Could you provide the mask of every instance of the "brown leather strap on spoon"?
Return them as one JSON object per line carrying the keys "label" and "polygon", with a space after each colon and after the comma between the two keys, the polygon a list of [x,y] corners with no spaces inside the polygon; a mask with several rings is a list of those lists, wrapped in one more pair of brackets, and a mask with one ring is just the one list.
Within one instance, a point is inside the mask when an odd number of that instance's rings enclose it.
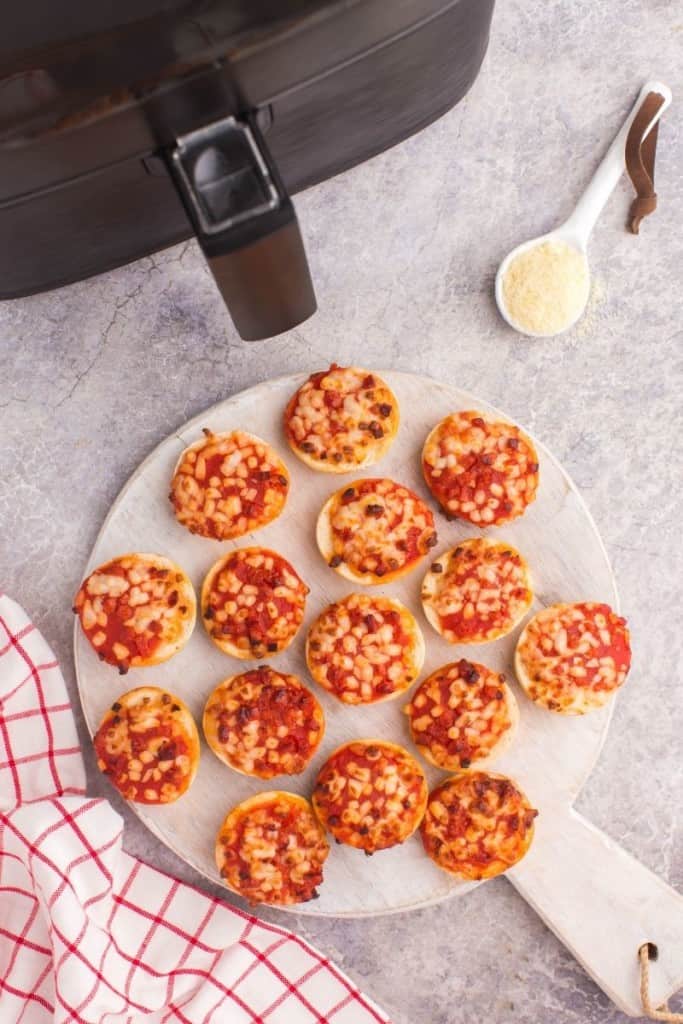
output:
{"label": "brown leather strap on spoon", "polygon": [[648,126],[664,102],[664,96],[652,91],[646,97],[633,122],[627,138],[625,150],[625,160],[626,168],[637,194],[631,206],[629,217],[629,228],[634,234],[638,234],[641,221],[656,210],[657,196],[654,190],[654,175],[655,159],[658,135],[658,121],[644,138]]}

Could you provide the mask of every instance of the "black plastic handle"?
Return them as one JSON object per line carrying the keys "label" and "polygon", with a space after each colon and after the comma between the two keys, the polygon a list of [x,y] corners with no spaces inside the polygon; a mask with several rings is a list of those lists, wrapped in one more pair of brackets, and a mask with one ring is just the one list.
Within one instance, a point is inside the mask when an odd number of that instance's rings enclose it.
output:
{"label": "black plastic handle", "polygon": [[241,337],[246,340],[260,340],[293,328],[315,312],[316,302],[304,247],[293,205],[283,186],[257,125],[253,122],[229,117],[181,137],[169,155],[169,166],[209,266]]}

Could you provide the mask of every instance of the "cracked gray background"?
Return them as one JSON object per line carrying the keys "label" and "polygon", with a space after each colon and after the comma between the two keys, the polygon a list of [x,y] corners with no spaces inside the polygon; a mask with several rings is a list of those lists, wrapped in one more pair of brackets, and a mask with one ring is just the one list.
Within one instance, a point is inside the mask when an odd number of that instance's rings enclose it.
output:
{"label": "cracked gray background", "polygon": [[[466,101],[430,128],[391,151],[296,198],[321,308],[302,328],[265,343],[245,345],[236,336],[193,242],[106,275],[53,293],[0,305],[0,585],[26,606],[57,652],[73,691],[70,602],[100,523],[124,481],[156,443],[201,409],[268,376],[323,367],[333,359],[423,372],[478,393],[532,429],[558,455],[583,491],[611,555],[635,648],[635,667],[620,700],[603,756],[577,805],[582,812],[673,885],[683,890],[681,615],[681,437],[683,433],[680,305],[683,141],[681,135],[683,8],[664,0],[510,0],[499,5],[486,66]],[[499,878],[457,901],[397,918],[341,922],[283,919],[338,960],[402,1024],[453,1024],[473,1020],[610,1024],[624,1020],[506,882]],[[669,82],[676,97],[661,129],[657,171],[660,208],[635,238],[624,229],[631,193],[623,180],[599,223],[590,251],[594,288],[588,315],[573,333],[553,340],[527,341],[507,329],[492,307],[492,283],[498,260],[515,244],[566,217],[645,78],[652,73]],[[171,872],[198,882],[117,802],[127,821],[127,848]],[[93,792],[111,797],[87,754]]]}

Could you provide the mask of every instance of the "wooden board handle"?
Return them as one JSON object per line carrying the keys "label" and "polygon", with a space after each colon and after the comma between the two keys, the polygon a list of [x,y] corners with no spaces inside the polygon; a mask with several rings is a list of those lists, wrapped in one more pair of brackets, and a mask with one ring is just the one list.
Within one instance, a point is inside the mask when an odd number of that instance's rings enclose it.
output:
{"label": "wooden board handle", "polygon": [[563,809],[544,809],[537,822],[536,836],[529,852],[522,862],[507,874],[511,882],[617,1006],[629,1016],[643,1016],[639,987],[638,949],[645,942],[656,943],[659,957],[650,969],[650,988],[653,1005],[658,1006],[683,986],[683,897],[652,872],[570,807]]}

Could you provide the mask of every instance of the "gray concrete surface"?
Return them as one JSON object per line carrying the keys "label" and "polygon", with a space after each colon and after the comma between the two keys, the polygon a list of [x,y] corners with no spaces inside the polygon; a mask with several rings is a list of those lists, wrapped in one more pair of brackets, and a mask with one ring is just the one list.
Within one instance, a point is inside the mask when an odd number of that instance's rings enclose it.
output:
{"label": "gray concrete surface", "polygon": [[[28,608],[56,650],[73,689],[70,603],[99,525],[125,479],[158,441],[205,406],[272,375],[322,368],[333,359],[425,372],[477,392],[529,427],[558,455],[583,491],[610,552],[633,635],[635,663],[599,765],[578,802],[581,811],[677,888],[683,888],[683,685],[681,681],[681,455],[683,379],[680,306],[683,210],[683,139],[681,134],[683,6],[663,0],[509,0],[500,4],[485,69],[464,103],[426,131],[378,158],[298,197],[297,204],[316,283],[321,312],[301,328],[268,343],[244,344],[236,336],[193,242],[61,291],[0,306],[0,586]],[[503,879],[498,879],[458,901],[397,918],[341,922],[283,919],[338,960],[402,1024],[457,1024],[474,1020],[611,1024],[625,1020]],[[635,239],[624,228],[631,192],[623,181],[599,222],[590,254],[595,286],[588,316],[571,334],[554,340],[532,341],[518,337],[499,320],[491,298],[496,264],[509,248],[566,216],[645,78],[653,73],[670,83],[676,99],[662,127],[657,171],[660,208]],[[127,848],[165,869],[193,878],[119,803],[127,822]],[[110,796],[89,756],[93,792]]]}

